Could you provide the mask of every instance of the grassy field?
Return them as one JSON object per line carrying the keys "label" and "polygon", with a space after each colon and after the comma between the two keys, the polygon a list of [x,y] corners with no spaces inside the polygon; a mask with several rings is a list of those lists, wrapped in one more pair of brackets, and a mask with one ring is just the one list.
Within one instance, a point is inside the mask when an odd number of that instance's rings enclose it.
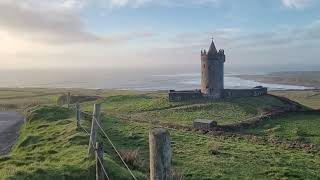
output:
{"label": "grassy field", "polygon": [[[145,179],[148,175],[148,133],[150,129],[170,123],[180,125],[191,126],[193,118],[206,118],[215,119],[220,124],[232,124],[260,114],[273,108],[287,106],[277,98],[270,96],[243,98],[223,101],[172,103],[168,102],[166,93],[156,92],[123,91],[103,90],[87,90],[73,89],[71,94],[100,96],[100,100],[81,103],[82,110],[91,113],[94,103],[101,103],[102,113],[101,122],[114,143],[121,152],[138,152],[134,163],[128,163],[134,170],[139,179]],[[57,98],[67,91],[63,89],[49,90],[56,94],[50,94],[44,89],[16,89],[16,92],[6,91],[0,91],[0,100],[21,110],[28,106],[28,103],[47,106],[35,112],[31,117],[31,121],[23,127],[18,141],[10,154],[0,158],[0,175],[9,179],[19,178],[24,179],[44,179],[48,177],[54,179],[77,179],[92,178],[91,170],[95,165],[86,158],[88,138],[84,132],[76,128],[74,114],[67,109],[55,106]],[[189,179],[320,179],[320,158],[319,154],[308,152],[303,149],[293,149],[271,144],[263,144],[245,139],[223,135],[216,136],[202,135],[195,132],[174,129],[170,129],[173,151],[173,165],[175,172]],[[308,143],[320,144],[317,130],[320,126],[319,116],[310,114],[291,114],[272,120],[254,129],[247,130],[241,133],[248,133],[258,136],[301,141]],[[115,179],[129,179],[129,175],[106,140],[102,138],[105,148],[105,158],[107,169]],[[293,98],[297,92],[271,92],[275,94],[285,96],[307,105],[312,104],[313,108],[318,107],[319,102],[309,97],[309,91],[299,94],[298,98]],[[82,123],[88,130],[90,124],[88,119]],[[37,103],[31,103],[40,99]]]}
{"label": "grassy field", "polygon": [[[8,155],[0,157],[0,178],[7,179],[17,180],[34,179],[41,180],[48,179],[52,180],[61,179],[95,179],[95,162],[87,158],[89,138],[87,134],[81,129],[77,129],[74,113],[70,109],[53,106],[47,107],[43,107],[35,111],[29,118],[28,122],[22,127],[19,138],[11,153]],[[122,167],[115,162],[106,154],[104,158],[107,165],[109,174],[112,179],[130,179],[130,174]],[[136,176],[140,179],[147,179],[143,174],[136,172]],[[88,126],[89,122],[82,122]]]}
{"label": "grassy field", "polygon": [[274,95],[286,97],[292,100],[300,103],[308,107],[315,109],[320,109],[320,91],[316,90],[308,90],[304,91],[275,91],[269,92]]}
{"label": "grassy field", "polygon": [[[182,174],[187,179],[282,179],[292,178],[303,179],[313,179],[320,178],[319,174],[320,162],[320,156],[305,152],[304,150],[292,150],[274,146],[257,144],[235,138],[229,138],[222,136],[210,136],[202,135],[192,132],[188,132],[171,129],[170,132],[172,138],[173,156],[173,165],[174,169]],[[120,149],[133,150],[140,149],[140,154],[145,163],[144,167],[147,172],[148,154],[148,131],[155,126],[151,123],[141,123],[120,121],[119,119],[105,116],[102,120],[104,126],[113,140]]]}
{"label": "grassy field", "polygon": [[[167,123],[190,126],[195,118],[208,118],[216,120],[220,124],[228,124],[245,120],[258,115],[271,108],[276,106],[279,107],[286,105],[278,99],[271,96],[240,98],[232,100],[218,101],[201,101],[197,102],[173,103],[168,102],[166,93],[146,93],[148,94],[128,95],[120,95],[107,97],[101,101],[102,105],[103,111],[120,118],[125,117],[130,119],[147,121],[160,124]],[[91,110],[91,103],[84,107],[87,110]]]}
{"label": "grassy field", "polygon": [[299,113],[290,113],[263,123],[256,128],[248,129],[243,132],[253,134],[261,136],[274,137],[287,140],[297,141],[301,141],[307,143],[320,144],[320,113],[310,113],[303,112]]}

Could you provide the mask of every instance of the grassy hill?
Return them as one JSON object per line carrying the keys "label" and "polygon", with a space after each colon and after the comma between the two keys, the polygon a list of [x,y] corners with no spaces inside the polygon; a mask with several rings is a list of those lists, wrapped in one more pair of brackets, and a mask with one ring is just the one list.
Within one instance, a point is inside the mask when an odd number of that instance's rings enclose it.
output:
{"label": "grassy hill", "polygon": [[318,90],[311,90],[299,91],[295,90],[297,91],[271,91],[270,93],[277,96],[282,96],[290,99],[311,108],[316,109],[320,109],[320,91]]}
{"label": "grassy hill", "polygon": [[289,113],[262,123],[258,127],[244,130],[243,132],[256,135],[270,137],[274,137],[287,140],[295,141],[299,141],[307,143],[320,144],[320,112],[300,112],[298,113]]}
{"label": "grassy hill", "polygon": [[[238,134],[221,133],[217,134],[204,134],[194,131],[188,131],[181,129],[169,129],[172,138],[173,158],[173,168],[177,174],[181,174],[187,179],[315,179],[320,178],[320,159],[319,152],[261,141],[260,138],[275,138],[292,141],[301,141],[305,143],[320,144],[317,130],[320,126],[319,115],[299,113],[285,115],[260,124],[256,128],[244,130]],[[169,103],[165,93],[156,92],[121,91],[103,90],[73,90],[73,94],[91,95],[100,96],[100,100],[81,103],[82,110],[91,113],[94,103],[101,103],[103,114],[101,118],[102,125],[114,143],[121,152],[134,152],[138,155],[133,157],[134,163],[129,165],[135,170],[136,175],[143,179],[148,176],[149,149],[148,144],[148,133],[150,129],[170,124],[191,127],[193,118],[208,118],[216,120],[220,124],[230,124],[240,122],[276,108],[286,107],[288,104],[273,96],[268,96],[244,98],[222,101],[204,101],[177,103]],[[0,174],[4,177],[42,179],[47,176],[56,179],[86,177],[92,177],[88,170],[94,168],[93,162],[87,161],[86,156],[88,140],[84,132],[76,128],[74,113],[61,107],[53,106],[58,97],[66,91],[62,89],[56,89],[54,95],[29,96],[28,100],[37,99],[45,99],[38,104],[47,106],[34,113],[29,123],[24,127],[17,143],[9,155],[0,158]],[[119,179],[130,178],[106,140],[102,139],[106,148],[105,153],[106,169]],[[23,109],[27,105],[20,103],[19,98],[4,97],[5,102],[14,105]],[[310,102],[310,98],[302,98],[298,100],[307,106]],[[83,124],[88,130],[90,125],[89,118]],[[251,134],[250,138],[242,134]],[[36,90],[43,94],[44,90]]]}
{"label": "grassy hill", "polygon": [[[213,119],[220,124],[228,124],[243,121],[247,119],[261,114],[275,107],[284,107],[287,105],[277,98],[270,96],[254,97],[240,98],[231,100],[211,101],[176,102],[169,102],[166,93],[145,93],[147,94],[126,95],[126,94],[114,96],[109,96],[101,101],[102,105],[103,111],[120,118],[128,118],[134,120],[151,122],[160,124],[169,123],[173,124],[191,126],[194,119],[197,118],[206,118]],[[90,110],[91,106],[85,106],[85,110]]]}
{"label": "grassy hill", "polygon": [[[87,134],[81,129],[77,128],[75,119],[72,111],[66,108],[54,106],[44,106],[31,114],[28,119],[28,122],[22,127],[19,138],[16,144],[9,155],[0,157],[0,175],[1,179],[23,180],[27,179],[46,180],[69,179],[95,179],[95,162],[87,158],[89,138]],[[108,164],[108,170],[109,174],[112,179],[130,179],[130,174],[122,167],[114,161],[107,155],[105,155],[105,163]],[[146,177],[140,173],[136,172],[136,176],[140,179],[146,179]],[[88,124],[88,122],[83,122]]]}

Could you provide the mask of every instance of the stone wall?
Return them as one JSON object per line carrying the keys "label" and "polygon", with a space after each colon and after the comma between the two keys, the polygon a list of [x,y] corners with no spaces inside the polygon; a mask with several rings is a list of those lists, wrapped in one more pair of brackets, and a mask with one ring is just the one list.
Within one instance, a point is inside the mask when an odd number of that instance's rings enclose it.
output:
{"label": "stone wall", "polygon": [[[222,97],[220,98],[229,98],[248,97],[252,97],[266,95],[267,93],[267,88],[263,87],[254,87],[256,88],[248,89],[226,89],[222,90]],[[200,90],[186,91],[180,91],[170,90],[169,93],[169,101],[172,102],[186,101],[190,100],[209,99],[216,99],[209,96],[208,96],[205,94],[201,93],[201,91]]]}
{"label": "stone wall", "polygon": [[172,102],[186,101],[190,100],[194,100],[201,99],[203,98],[202,94],[200,90],[188,91],[180,91],[170,90],[169,93],[169,101]]}
{"label": "stone wall", "polygon": [[256,88],[248,89],[224,89],[223,92],[223,97],[225,98],[229,98],[246,97],[259,96],[267,94],[267,88],[263,87],[254,87]]}

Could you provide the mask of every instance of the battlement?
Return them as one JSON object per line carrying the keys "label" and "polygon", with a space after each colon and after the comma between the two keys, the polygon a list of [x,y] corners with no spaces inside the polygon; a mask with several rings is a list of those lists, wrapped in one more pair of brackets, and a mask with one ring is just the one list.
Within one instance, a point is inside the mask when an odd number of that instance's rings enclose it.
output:
{"label": "battlement", "polygon": [[225,56],[224,49],[219,49],[219,51],[215,52],[211,53],[213,52],[210,53],[204,49],[205,50],[201,50],[201,57],[210,57],[210,59],[219,59],[221,60],[222,59],[223,61]]}
{"label": "battlement", "polygon": [[207,56],[207,53],[205,49],[203,50],[201,50],[201,56]]}
{"label": "battlement", "polygon": [[224,49],[219,49],[218,54],[223,54],[224,56]]}

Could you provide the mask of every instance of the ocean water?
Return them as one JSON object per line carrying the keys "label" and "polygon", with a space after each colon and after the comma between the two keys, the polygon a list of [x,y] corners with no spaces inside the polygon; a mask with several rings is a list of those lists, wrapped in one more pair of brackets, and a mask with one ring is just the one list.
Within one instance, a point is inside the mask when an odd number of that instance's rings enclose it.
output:
{"label": "ocean water", "polygon": [[[119,89],[142,90],[168,90],[172,89],[179,90],[200,89],[200,73],[195,70],[191,70],[157,69],[150,70],[138,69],[75,69],[71,70],[65,69],[51,69],[49,70],[4,70],[0,71],[0,87],[29,87],[62,88],[79,88],[102,89]],[[271,84],[261,83],[249,80],[245,80],[235,77],[235,73],[230,72],[225,74],[225,88],[250,88],[261,85],[274,90],[279,89],[308,89],[307,87],[299,86],[276,84]]]}

